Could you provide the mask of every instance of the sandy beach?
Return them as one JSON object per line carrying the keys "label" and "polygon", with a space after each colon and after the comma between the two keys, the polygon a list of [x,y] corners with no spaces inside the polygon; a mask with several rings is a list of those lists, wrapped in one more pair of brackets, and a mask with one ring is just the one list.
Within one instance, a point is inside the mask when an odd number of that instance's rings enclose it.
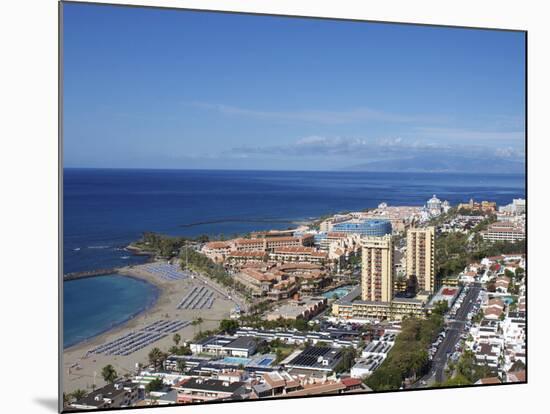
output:
{"label": "sandy beach", "polygon": [[[157,302],[150,308],[137,315],[123,324],[95,337],[65,349],[63,353],[62,367],[63,371],[63,391],[69,393],[77,389],[92,390],[94,384],[99,387],[105,384],[101,375],[102,368],[108,364],[114,365],[119,377],[135,371],[137,363],[148,364],[148,352],[156,346],[166,353],[174,343],[172,338],[175,332],[127,356],[96,354],[86,355],[89,350],[113,340],[131,332],[137,331],[161,319],[192,321],[200,317],[203,321],[200,327],[189,325],[176,332],[181,336],[183,342],[191,340],[199,330],[209,330],[219,326],[219,321],[229,317],[230,312],[236,305],[235,299],[230,300],[220,293],[224,292],[220,286],[214,286],[211,280],[204,277],[187,278],[182,280],[165,280],[158,275],[148,271],[146,264],[118,269],[118,274],[122,277],[133,277],[141,279],[153,284],[158,287],[160,292]],[[215,299],[210,309],[176,309],[178,305],[187,292],[195,286],[206,286],[212,288],[215,292]]]}

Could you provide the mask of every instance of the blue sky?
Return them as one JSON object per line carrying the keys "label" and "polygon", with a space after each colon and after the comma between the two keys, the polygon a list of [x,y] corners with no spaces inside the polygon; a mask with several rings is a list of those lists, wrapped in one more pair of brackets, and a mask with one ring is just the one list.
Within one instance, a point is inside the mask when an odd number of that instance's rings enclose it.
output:
{"label": "blue sky", "polygon": [[447,169],[461,171],[475,169],[470,161],[512,169],[522,164],[524,156],[524,34],[515,32],[476,30],[183,11],[76,4],[64,4],[64,164],[68,167],[278,169],[328,170],[354,168],[380,169],[423,168],[432,160],[447,161]]}

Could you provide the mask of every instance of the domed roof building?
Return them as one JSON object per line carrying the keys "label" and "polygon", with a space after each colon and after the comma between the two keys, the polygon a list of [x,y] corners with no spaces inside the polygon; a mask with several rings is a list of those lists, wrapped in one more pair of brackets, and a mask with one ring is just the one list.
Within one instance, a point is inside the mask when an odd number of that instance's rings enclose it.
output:
{"label": "domed roof building", "polygon": [[435,212],[440,213],[441,211],[442,204],[441,200],[438,199],[435,194],[434,194],[432,198],[427,202],[427,207],[430,212]]}

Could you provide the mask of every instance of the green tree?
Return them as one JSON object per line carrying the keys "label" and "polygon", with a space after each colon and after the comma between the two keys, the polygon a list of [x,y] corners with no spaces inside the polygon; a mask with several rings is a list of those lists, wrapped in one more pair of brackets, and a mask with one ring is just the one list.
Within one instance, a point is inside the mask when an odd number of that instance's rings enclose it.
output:
{"label": "green tree", "polygon": [[472,383],[474,383],[480,379],[486,377],[493,375],[488,365],[481,365],[477,364],[476,358],[472,351],[466,350],[462,355],[457,365],[457,375],[461,375],[465,378]]}
{"label": "green tree", "polygon": [[156,370],[161,366],[164,361],[165,357],[166,358],[164,353],[157,347],[155,347],[149,352],[148,357],[150,365],[152,365],[155,370]]}
{"label": "green tree", "polygon": [[516,278],[521,281],[523,278],[525,274],[525,269],[521,268],[522,267],[517,267],[515,273]]}
{"label": "green tree", "polygon": [[87,392],[85,390],[81,389],[77,389],[70,394],[68,394],[77,401],[82,399],[83,398],[87,395]]}
{"label": "green tree", "polygon": [[275,362],[277,364],[281,362],[284,358],[284,356],[283,351],[279,348],[277,348],[275,352],[276,357]]}
{"label": "green tree", "polygon": [[444,387],[449,386],[459,386],[470,385],[473,383],[467,378],[461,374],[460,374],[455,375],[455,376],[440,384],[440,386]]}
{"label": "green tree", "polygon": [[375,391],[396,390],[401,387],[403,382],[402,373],[398,367],[389,364],[385,366],[382,364],[375,372],[364,380],[365,384]]}
{"label": "green tree", "polygon": [[113,366],[109,364],[102,368],[102,373],[101,373],[104,380],[109,383],[114,383],[118,377],[117,373]]}
{"label": "green tree", "polygon": [[173,335],[173,340],[176,346],[178,346],[181,340],[181,336],[177,333]]}
{"label": "green tree", "polygon": [[186,364],[185,360],[181,359],[180,358],[177,362],[177,368],[178,372],[183,373],[184,373],[186,368]]}
{"label": "green tree", "polygon": [[239,323],[237,320],[227,319],[223,319],[220,323],[219,329],[223,332],[230,334],[233,334],[239,327]]}
{"label": "green tree", "polygon": [[354,364],[357,353],[355,349],[351,347],[347,347],[342,350],[342,358],[339,364],[335,368],[335,373],[340,373],[349,372],[351,368]]}
{"label": "green tree", "polygon": [[413,380],[427,373],[429,366],[429,361],[427,349],[441,330],[443,326],[443,318],[437,314],[433,314],[428,318],[423,320],[412,317],[403,320],[401,333],[397,336],[395,344],[382,364],[372,375],[365,380],[366,384],[375,391],[384,390],[392,390],[399,389],[405,379],[409,378]]}
{"label": "green tree", "polygon": [[195,319],[191,323],[193,327],[199,326],[199,335],[202,332],[201,327],[203,321],[202,317],[199,317]]}
{"label": "green tree", "polygon": [[437,302],[436,301],[433,311],[433,313],[440,315],[445,315],[445,313],[449,310],[449,306],[447,301],[445,300],[441,300]]}
{"label": "green tree", "polygon": [[148,383],[145,388],[146,392],[150,393],[150,392],[154,391],[158,391],[162,389],[163,389],[164,385],[163,381],[161,377],[157,377]]}
{"label": "green tree", "polygon": [[520,371],[525,369],[525,364],[520,360],[516,360],[512,365],[510,369],[511,372],[515,372]]}

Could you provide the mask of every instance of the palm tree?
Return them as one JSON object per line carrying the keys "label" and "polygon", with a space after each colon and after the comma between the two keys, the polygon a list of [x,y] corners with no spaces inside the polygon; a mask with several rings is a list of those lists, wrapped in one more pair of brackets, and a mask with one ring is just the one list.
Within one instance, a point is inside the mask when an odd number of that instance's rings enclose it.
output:
{"label": "palm tree", "polygon": [[[81,389],[77,389],[71,394],[68,395],[71,396],[77,401],[83,398],[87,395],[87,392],[85,390]],[[64,403],[65,401],[65,393],[64,395]]]}
{"label": "palm tree", "polygon": [[102,370],[102,376],[105,381],[112,384],[118,377],[117,373],[113,366],[111,364],[107,364]]}
{"label": "palm tree", "polygon": [[177,363],[177,368],[180,373],[182,373],[184,372],[186,368],[186,364],[184,360],[180,359]]}
{"label": "palm tree", "polygon": [[181,340],[181,336],[180,335],[176,333],[175,335],[174,333],[173,340],[176,346],[178,346]]}
{"label": "palm tree", "polygon": [[[194,326],[194,327],[198,325],[199,327],[199,332],[201,332],[200,326],[202,325],[203,321],[203,320],[200,316],[192,321],[192,326]],[[195,333],[195,328],[194,330],[194,335]]]}
{"label": "palm tree", "polygon": [[203,324],[203,319],[202,317],[198,317],[197,319],[197,323],[199,327],[199,332],[202,332],[201,328],[202,322]]}
{"label": "palm tree", "polygon": [[153,365],[154,369],[156,369],[163,358],[163,353],[157,346],[150,351],[148,355],[149,361],[150,364]]}

